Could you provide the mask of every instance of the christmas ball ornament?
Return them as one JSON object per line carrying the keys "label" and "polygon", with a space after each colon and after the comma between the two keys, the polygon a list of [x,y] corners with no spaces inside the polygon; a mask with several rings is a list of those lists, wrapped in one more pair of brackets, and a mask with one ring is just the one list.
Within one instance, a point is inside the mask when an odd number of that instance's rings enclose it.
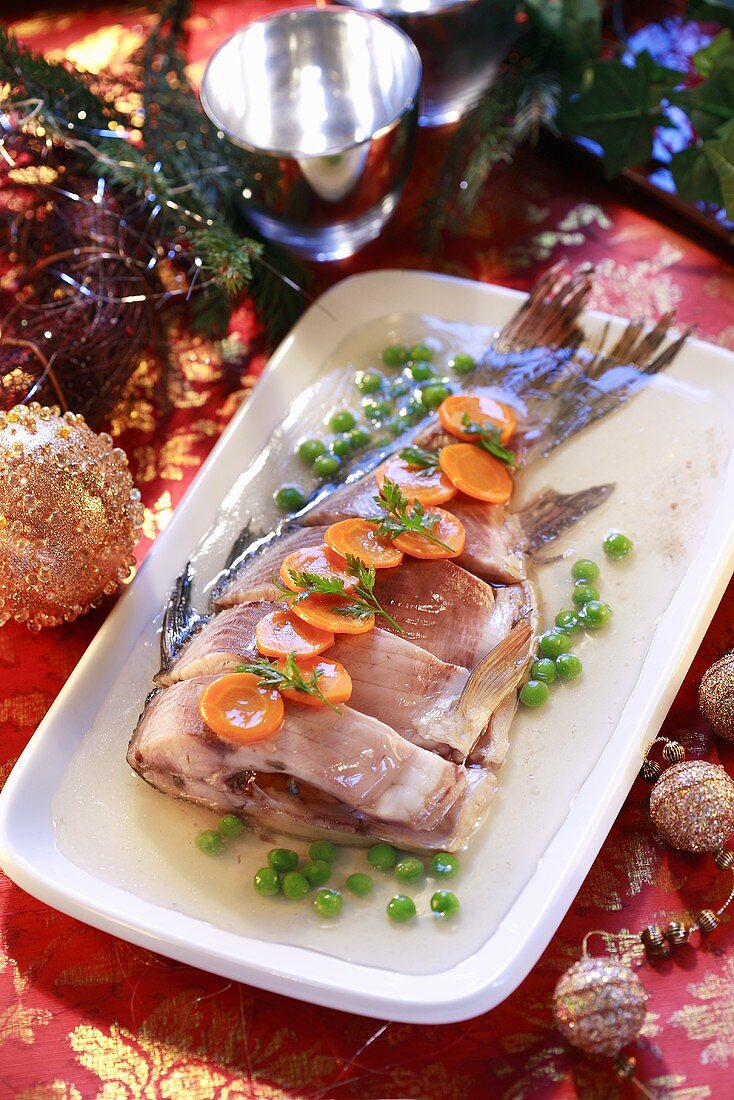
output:
{"label": "christmas ball ornament", "polygon": [[584,955],[580,961],[569,968],[558,981],[553,996],[553,1009],[556,1026],[568,1041],[586,1053],[614,1056],[627,1044],[637,1037],[645,1020],[647,995],[637,975],[628,967],[607,959]]}
{"label": "christmas ball ornament", "polygon": [[650,814],[660,834],[674,847],[688,852],[717,851],[734,829],[734,784],[723,767],[700,760],[691,760],[674,765],[665,770],[652,789],[650,799]]}
{"label": "christmas ball ornament", "polygon": [[139,538],[143,514],[139,491],[134,486],[124,452],[113,446],[110,436],[91,431],[82,416],[35,404],[17,405],[0,417],[0,626],[10,619],[26,623],[33,630],[72,620],[116,591],[134,563],[132,551]]}
{"label": "christmas ball ornament", "polygon": [[707,670],[702,679],[699,689],[699,705],[702,713],[716,733],[725,739],[734,740],[734,652],[724,656]]}

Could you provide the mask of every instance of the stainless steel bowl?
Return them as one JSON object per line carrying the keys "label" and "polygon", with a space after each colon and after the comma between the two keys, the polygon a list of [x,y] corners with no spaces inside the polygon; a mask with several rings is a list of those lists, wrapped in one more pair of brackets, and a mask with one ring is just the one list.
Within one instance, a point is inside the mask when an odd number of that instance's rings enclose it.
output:
{"label": "stainless steel bowl", "polygon": [[247,176],[242,193],[245,212],[258,231],[307,258],[329,260],[346,257],[377,236],[396,206],[411,165],[417,121],[422,62],[411,39],[392,24],[369,13],[337,8],[302,8],[265,17],[240,28],[217,49],[208,62],[201,85],[202,107],[215,126],[246,153]]}

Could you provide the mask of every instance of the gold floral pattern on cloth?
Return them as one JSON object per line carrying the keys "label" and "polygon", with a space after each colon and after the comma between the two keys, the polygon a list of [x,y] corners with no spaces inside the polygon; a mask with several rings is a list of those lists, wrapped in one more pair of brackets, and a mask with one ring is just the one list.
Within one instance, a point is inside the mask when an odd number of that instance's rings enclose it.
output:
{"label": "gold floral pattern on cloth", "polygon": [[[197,971],[91,929],[39,903],[0,875],[0,1100],[457,1100],[621,1100],[631,1095],[602,1061],[586,1059],[563,1043],[552,1025],[551,994],[559,974],[579,957],[582,937],[596,927],[605,932],[589,946],[634,966],[650,995],[648,1017],[636,1050],[642,1078],[658,1100],[723,1100],[731,1094],[734,981],[731,922],[699,949],[691,943],[659,966],[645,962],[637,936],[643,927],[722,900],[706,858],[684,856],[661,845],[647,814],[649,789],[638,780],[568,914],[530,975],[504,1003],[487,1016],[444,1027],[419,1027],[374,1021],[289,1000]],[[683,324],[698,322],[703,336],[734,349],[734,281],[730,267],[678,234],[619,202],[604,185],[530,152],[491,178],[479,208],[463,233],[445,232],[434,257],[418,252],[414,226],[424,193],[412,182],[386,236],[352,260],[315,271],[321,287],[361,269],[401,266],[494,281],[526,290],[550,262],[593,263],[597,271],[594,304],[614,314],[652,316],[677,307]],[[177,329],[170,372],[150,356],[140,361],[109,427],[128,454],[147,509],[138,560],[170,520],[179,500],[226,424],[250,392],[265,361],[261,335],[245,304],[219,347]],[[33,640],[17,626],[0,629],[0,785],[104,619],[105,609]],[[124,67],[150,11],[80,11],[30,19],[15,26],[20,36],[55,53],[70,53],[91,72],[112,64],[124,98]],[[689,753],[734,769],[734,750],[712,743],[696,710],[696,687],[704,668],[734,643],[734,587],[720,606],[663,731],[687,730]],[[190,25],[191,73],[200,73],[202,60],[244,18],[240,4],[208,0],[198,4]],[[414,180],[424,181],[440,166],[440,134],[420,135]],[[246,17],[278,9],[279,0],[251,0]],[[139,104],[130,95],[124,102],[132,120]],[[12,293],[12,277],[2,277],[0,292]]]}

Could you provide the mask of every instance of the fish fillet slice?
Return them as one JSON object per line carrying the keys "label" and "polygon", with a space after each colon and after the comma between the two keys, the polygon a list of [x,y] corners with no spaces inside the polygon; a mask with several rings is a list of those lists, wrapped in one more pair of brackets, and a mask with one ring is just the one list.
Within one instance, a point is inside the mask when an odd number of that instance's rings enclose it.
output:
{"label": "fish fillet slice", "polygon": [[260,618],[280,605],[273,603],[255,603],[234,606],[217,615],[203,626],[183,648],[171,667],[158,673],[154,681],[160,686],[167,686],[182,680],[204,675],[221,674],[231,671],[245,660],[259,656],[255,639],[255,627]]}
{"label": "fish fillet slice", "polygon": [[324,527],[292,527],[280,537],[266,544],[234,565],[222,579],[214,592],[213,602],[217,609],[232,607],[236,604],[278,600],[280,594],[272,579],[273,575],[278,576],[282,561],[290,553],[298,549],[320,545],[323,541]]}
{"label": "fish fillet slice", "polygon": [[216,789],[230,790],[229,780],[247,771],[283,772],[307,782],[371,818],[430,829],[443,818],[465,787],[464,770],[400,737],[384,723],[343,706],[341,716],[326,708],[288,707],[286,721],[274,737],[247,745],[237,745],[215,737],[201,719],[197,706],[201,692],[215,677],[201,677],[179,682],[154,694],[149,700],[130,743],[127,760],[141,776],[168,774],[186,780],[202,780]]}

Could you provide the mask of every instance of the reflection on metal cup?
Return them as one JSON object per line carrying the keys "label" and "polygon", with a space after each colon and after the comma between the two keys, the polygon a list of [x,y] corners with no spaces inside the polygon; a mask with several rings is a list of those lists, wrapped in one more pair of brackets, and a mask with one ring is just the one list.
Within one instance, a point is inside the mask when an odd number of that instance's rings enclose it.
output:
{"label": "reflection on metal cup", "polygon": [[240,148],[249,172],[243,195],[244,212],[259,231],[308,259],[328,260],[345,258],[377,236],[396,206],[410,168],[414,147],[422,69],[417,49],[409,38],[391,23],[369,13],[338,8],[302,8],[265,17],[239,29],[218,48],[207,64],[201,87],[202,106],[215,127]]}
{"label": "reflection on metal cup", "polygon": [[468,113],[494,81],[501,61],[516,32],[514,0],[335,0],[338,4],[379,14],[393,22],[408,34],[417,46],[422,60],[424,75],[419,122],[421,126],[437,126],[455,122]]}

